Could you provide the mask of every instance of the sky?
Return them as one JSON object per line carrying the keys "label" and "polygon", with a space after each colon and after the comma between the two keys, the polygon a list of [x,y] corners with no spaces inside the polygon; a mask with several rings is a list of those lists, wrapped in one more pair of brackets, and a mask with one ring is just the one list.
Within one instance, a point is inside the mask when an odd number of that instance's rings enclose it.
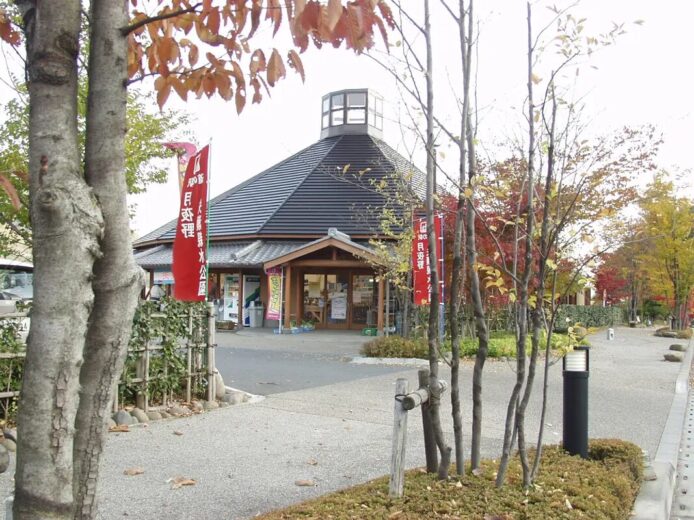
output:
{"label": "sky", "polygon": [[[610,30],[613,22],[624,23],[625,32],[614,45],[601,50],[580,66],[580,75],[570,77],[574,96],[585,104],[589,131],[598,136],[628,125],[654,124],[664,137],[658,165],[672,171],[694,170],[694,157],[690,152],[694,129],[694,70],[688,57],[692,49],[690,24],[694,16],[693,0],[582,0],[571,10],[577,18],[586,18],[586,35]],[[411,134],[397,122],[408,120],[402,99],[392,75],[366,56],[357,56],[349,50],[309,49],[302,57],[307,77],[304,84],[291,69],[260,105],[250,105],[238,116],[233,103],[204,98],[183,103],[172,94],[166,107],[184,110],[193,116],[189,131],[200,146],[212,141],[211,196],[221,193],[320,139],[320,98],[328,92],[349,88],[373,88],[385,96],[384,140],[424,168],[422,147],[413,150]],[[480,144],[483,149],[522,131],[522,111],[525,95],[526,55],[526,2],[519,0],[476,1],[479,24],[479,40],[475,70]],[[435,80],[437,86],[436,113],[456,115],[458,109],[454,100],[459,68],[457,33],[437,1],[432,0]],[[169,183],[150,186],[147,193],[128,198],[136,210],[132,226],[136,238],[177,217],[179,200],[175,161],[171,158]],[[254,38],[255,47],[287,49],[290,40],[281,34],[273,41],[266,32]],[[535,30],[542,27],[551,13],[544,7],[550,3],[533,1]],[[422,0],[402,0],[405,7],[417,14]],[[453,169],[456,156],[452,148],[442,166]],[[694,181],[689,173],[687,192],[694,196]],[[569,6],[570,2],[556,0],[557,7]],[[383,59],[383,44],[374,54]],[[399,39],[394,33],[389,40],[395,45]],[[545,34],[550,38],[554,33],[550,27]],[[396,45],[391,52],[395,57],[399,49]],[[440,150],[448,150],[443,142]]]}
{"label": "sky", "polygon": [[[581,66],[580,74],[572,80],[575,96],[585,102],[590,131],[597,135],[614,131],[626,125],[654,124],[663,135],[664,141],[659,157],[659,166],[672,171],[694,169],[694,158],[689,152],[694,134],[693,92],[694,72],[687,56],[692,48],[689,23],[694,17],[694,3],[689,0],[664,0],[660,2],[641,0],[583,0],[571,11],[579,18],[586,17],[586,35],[608,31],[614,22],[623,23],[626,34],[619,37],[615,45],[602,49]],[[348,88],[372,88],[384,95],[386,122],[383,139],[406,155],[412,153],[412,139],[404,139],[398,121],[407,120],[401,95],[392,76],[367,56],[356,56],[350,51],[325,48],[319,51],[311,49],[303,55],[306,78],[304,83],[291,71],[259,105],[248,106],[240,116],[236,114],[233,104],[217,100],[197,100],[184,104],[174,99],[170,106],[187,110],[195,118],[190,129],[200,145],[212,141],[211,196],[217,195],[319,140],[321,96],[332,91]],[[521,130],[521,111],[525,96],[526,39],[525,2],[518,0],[496,0],[492,2],[478,1],[479,43],[476,71],[481,144],[501,141]],[[443,93],[436,97],[437,112],[455,114],[457,110],[452,94],[459,62],[455,29],[441,10],[436,8],[433,16],[436,81]],[[166,185],[149,187],[148,193],[130,198],[137,207],[133,227],[138,237],[177,216],[178,195],[172,159],[170,180]],[[543,3],[533,3],[538,31],[550,14]],[[423,152],[414,150],[414,162],[423,169]],[[417,0],[405,0],[405,4],[417,9]],[[287,41],[268,42],[281,48]],[[375,55],[383,59],[381,45]],[[569,3],[558,1],[556,5],[561,8]],[[398,38],[392,34],[390,43],[397,43]],[[554,35],[552,27],[545,34]]]}

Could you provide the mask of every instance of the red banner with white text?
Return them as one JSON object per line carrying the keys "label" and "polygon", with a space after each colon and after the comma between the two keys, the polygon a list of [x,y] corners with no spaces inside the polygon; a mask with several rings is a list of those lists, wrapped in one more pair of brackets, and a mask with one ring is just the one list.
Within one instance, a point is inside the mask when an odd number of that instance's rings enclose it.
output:
{"label": "red banner with white text", "polygon": [[[415,305],[428,305],[430,302],[431,288],[431,273],[428,250],[428,241],[427,222],[425,217],[414,219],[414,234],[412,251],[413,275],[414,301]],[[435,221],[437,252],[437,260],[439,264],[438,274],[440,286],[440,298],[443,299],[443,247],[442,243],[443,235],[443,221],[440,215],[435,215]]]}
{"label": "red banner with white text", "polygon": [[190,158],[186,171],[181,192],[180,207],[173,250],[173,261],[174,295],[175,299],[185,301],[202,301],[206,300],[207,276],[207,207],[209,160],[209,144]]}

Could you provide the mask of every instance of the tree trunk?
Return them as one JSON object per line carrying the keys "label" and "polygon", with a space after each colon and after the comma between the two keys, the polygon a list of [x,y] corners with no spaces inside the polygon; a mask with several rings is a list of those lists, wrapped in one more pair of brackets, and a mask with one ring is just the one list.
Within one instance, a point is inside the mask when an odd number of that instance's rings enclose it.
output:
{"label": "tree trunk", "polygon": [[483,388],[482,381],[483,371],[488,352],[489,336],[481,294],[479,276],[475,267],[477,262],[477,256],[475,234],[475,214],[472,206],[474,201],[468,200],[467,218],[467,261],[470,277],[470,290],[474,313],[478,346],[473,373],[473,381],[472,396],[473,400],[471,454],[471,466],[473,470],[479,468],[481,460],[481,442],[483,409],[482,392]]}
{"label": "tree trunk", "polygon": [[77,126],[77,59],[80,29],[80,4],[79,0],[51,1],[25,1],[17,2],[24,18],[27,48],[27,73],[30,99],[29,160],[32,227],[33,231],[34,297],[18,417],[18,440],[14,518],[73,518],[73,441],[78,400],[79,374],[89,314],[93,304],[91,281],[93,263],[99,252],[98,240],[102,234],[103,224],[97,203],[82,176],[79,154]]}
{"label": "tree trunk", "polygon": [[535,109],[533,98],[533,51],[531,13],[531,4],[527,2],[527,78],[528,100],[528,138],[527,190],[526,229],[523,274],[518,288],[519,294],[516,315],[518,333],[516,346],[517,364],[517,377],[507,409],[504,440],[501,459],[496,481],[497,487],[502,487],[510,458],[511,440],[514,430],[517,434],[519,451],[522,461],[525,456],[524,469],[527,465],[527,454],[525,445],[524,410],[517,403],[520,392],[526,378],[525,374],[526,354],[525,350],[528,327],[529,278],[531,273],[532,251],[532,240],[534,225],[534,179],[535,133],[534,127]]}
{"label": "tree trunk", "polygon": [[118,29],[128,24],[127,3],[108,0],[92,0],[86,154],[86,177],[100,203],[105,221],[105,231],[101,244],[104,256],[96,261],[93,284],[95,299],[87,333],[83,364],[80,376],[81,394],[76,424],[74,481],[75,519],[96,518],[96,490],[100,461],[110,413],[113,390],[122,372],[138,296],[144,281],[144,275],[133,259],[126,199],[125,165],[126,101],[126,69],[127,43]]}
{"label": "tree trunk", "polygon": [[439,334],[439,314],[440,290],[438,272],[437,242],[435,230],[435,218],[434,195],[436,188],[436,175],[434,131],[433,62],[433,54],[431,42],[431,33],[429,0],[424,1],[425,16],[426,66],[426,98],[426,148],[427,156],[426,169],[427,177],[426,210],[431,283],[431,292],[428,334],[428,339],[430,374],[430,414],[435,437],[441,456],[439,468],[439,478],[444,479],[448,477],[448,466],[450,462],[451,448],[446,445],[440,419],[440,386],[438,382],[438,360],[440,339]]}

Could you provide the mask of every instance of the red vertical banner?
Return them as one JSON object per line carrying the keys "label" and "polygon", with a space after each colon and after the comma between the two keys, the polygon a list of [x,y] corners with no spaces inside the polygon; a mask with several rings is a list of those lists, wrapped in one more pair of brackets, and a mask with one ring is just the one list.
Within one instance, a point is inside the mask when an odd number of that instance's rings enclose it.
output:
{"label": "red vertical banner", "polygon": [[[425,217],[414,219],[413,225],[414,231],[412,253],[414,301],[415,305],[428,305],[430,302],[431,288],[431,270],[429,260],[427,222]],[[443,252],[442,240],[443,236],[442,227],[443,221],[440,215],[435,215],[435,224],[437,251],[437,260],[440,266],[437,272],[439,276],[439,281],[442,289],[443,289]],[[440,294],[443,298],[443,292],[441,289]]]}
{"label": "red vertical banner", "polygon": [[179,300],[188,301],[202,301],[206,300],[207,276],[207,207],[209,160],[209,144],[190,158],[186,171],[181,192],[180,207],[173,250],[174,297]]}

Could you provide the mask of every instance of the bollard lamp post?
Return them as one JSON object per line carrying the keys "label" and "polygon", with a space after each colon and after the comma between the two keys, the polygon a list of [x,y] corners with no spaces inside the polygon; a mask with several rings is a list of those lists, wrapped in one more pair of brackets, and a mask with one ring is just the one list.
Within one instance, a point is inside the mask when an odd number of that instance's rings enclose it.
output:
{"label": "bollard lamp post", "polygon": [[563,442],[564,448],[570,455],[579,455],[584,459],[588,458],[588,390],[589,368],[589,346],[577,346],[563,357]]}

